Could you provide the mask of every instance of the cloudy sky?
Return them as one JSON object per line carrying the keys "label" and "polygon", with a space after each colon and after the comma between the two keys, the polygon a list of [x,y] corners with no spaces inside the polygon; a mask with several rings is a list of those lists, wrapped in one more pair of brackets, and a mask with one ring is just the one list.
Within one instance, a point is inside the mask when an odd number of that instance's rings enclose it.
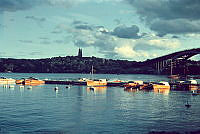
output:
{"label": "cloudy sky", "polygon": [[0,57],[9,58],[45,58],[59,56],[76,56],[79,48],[83,48],[83,56],[94,56],[103,58],[122,59],[141,61],[163,55],[182,50],[200,47],[200,0],[0,0]]}

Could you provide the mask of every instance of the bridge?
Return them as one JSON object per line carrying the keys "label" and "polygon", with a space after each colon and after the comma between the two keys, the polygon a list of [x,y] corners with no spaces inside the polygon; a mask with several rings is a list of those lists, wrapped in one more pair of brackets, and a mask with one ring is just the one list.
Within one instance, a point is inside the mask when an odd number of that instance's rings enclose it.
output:
{"label": "bridge", "polygon": [[[155,69],[156,69],[158,74],[162,72],[165,69],[170,67],[172,71],[172,69],[173,67],[179,65],[177,64],[182,64],[186,65],[187,60],[192,57],[198,54],[200,54],[200,48],[193,48],[195,49],[191,49],[177,52],[173,53],[163,56],[148,60],[143,62],[144,65],[151,66]],[[171,74],[174,73],[172,72],[171,72]]]}

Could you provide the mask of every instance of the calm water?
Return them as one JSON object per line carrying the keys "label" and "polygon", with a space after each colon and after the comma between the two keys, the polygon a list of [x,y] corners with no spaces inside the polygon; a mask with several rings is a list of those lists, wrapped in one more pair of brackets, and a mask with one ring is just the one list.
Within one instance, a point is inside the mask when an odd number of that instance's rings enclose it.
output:
{"label": "calm water", "polygon": [[[167,94],[162,94],[151,92],[145,92],[141,91],[135,92],[126,92],[123,88],[117,87],[110,87],[101,89],[97,89],[93,91],[88,90],[86,86],[72,86],[68,90],[65,85],[57,85],[60,91],[56,92],[53,90],[56,85],[48,85],[34,86],[31,90],[26,88],[21,88],[17,85],[13,88],[4,88],[1,84],[0,89],[0,133],[10,133],[8,134],[17,133],[48,133],[55,134],[59,133],[74,134],[80,133],[87,134],[92,133],[97,134],[106,133],[132,133],[145,134],[151,131],[181,131],[200,130],[200,115],[199,117],[200,109],[200,96],[191,96],[191,92],[172,91]],[[70,79],[76,79],[80,77],[89,77],[89,75],[83,74],[17,74],[10,73],[6,74],[1,74],[1,76],[16,78],[28,77],[33,76],[42,79],[55,79],[59,80]],[[142,80],[149,81],[168,80],[165,76],[143,75],[105,75],[96,75],[93,77],[100,78],[131,80]],[[192,104],[191,108],[185,108],[185,102],[188,100],[190,104]]]}

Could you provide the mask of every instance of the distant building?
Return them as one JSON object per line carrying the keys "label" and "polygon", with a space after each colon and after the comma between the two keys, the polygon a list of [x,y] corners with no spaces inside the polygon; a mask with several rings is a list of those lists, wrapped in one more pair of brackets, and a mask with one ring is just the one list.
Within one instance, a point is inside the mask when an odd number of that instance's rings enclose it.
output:
{"label": "distant building", "polygon": [[82,57],[82,49],[79,48],[78,55],[78,57]]}

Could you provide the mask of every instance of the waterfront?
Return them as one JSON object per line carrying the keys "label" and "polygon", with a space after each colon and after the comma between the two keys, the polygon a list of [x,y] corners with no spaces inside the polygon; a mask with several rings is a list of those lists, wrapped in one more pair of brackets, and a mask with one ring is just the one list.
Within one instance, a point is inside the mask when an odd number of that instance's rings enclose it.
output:
{"label": "waterfront", "polygon": [[[200,110],[200,103],[199,105],[200,96],[192,96],[190,92],[186,91],[171,91],[167,94],[140,91],[136,92],[126,92],[122,87],[109,87],[95,90],[95,91],[88,90],[86,86],[72,86],[67,89],[65,85],[57,85],[59,89],[56,93],[54,90],[55,85],[46,85],[34,86],[30,91],[26,87],[21,89],[19,85],[17,85],[13,88],[6,88],[0,86],[0,132],[5,133],[85,133],[83,134],[91,133],[147,133],[151,131],[191,131],[200,129],[200,118],[199,114]],[[27,74],[3,73],[1,76],[18,79],[32,76],[41,79],[52,79],[59,80],[74,79],[86,77],[91,77],[87,74]],[[150,75],[112,75],[100,74],[93,77],[98,78],[116,79],[127,80],[137,80],[152,81],[169,80],[166,76]],[[192,106],[189,109],[184,106],[187,99]]]}

